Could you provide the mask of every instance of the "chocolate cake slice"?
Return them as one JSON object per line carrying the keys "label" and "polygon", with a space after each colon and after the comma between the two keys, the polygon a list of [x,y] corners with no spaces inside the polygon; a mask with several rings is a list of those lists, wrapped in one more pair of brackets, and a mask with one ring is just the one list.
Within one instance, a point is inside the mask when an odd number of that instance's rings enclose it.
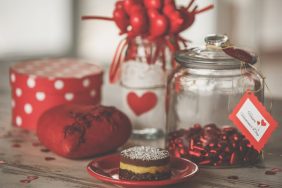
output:
{"label": "chocolate cake slice", "polygon": [[160,180],[167,179],[171,176],[170,165],[170,159],[169,152],[163,149],[146,146],[136,146],[122,151],[120,155],[120,162],[119,177],[120,179],[141,181],[148,180]]}

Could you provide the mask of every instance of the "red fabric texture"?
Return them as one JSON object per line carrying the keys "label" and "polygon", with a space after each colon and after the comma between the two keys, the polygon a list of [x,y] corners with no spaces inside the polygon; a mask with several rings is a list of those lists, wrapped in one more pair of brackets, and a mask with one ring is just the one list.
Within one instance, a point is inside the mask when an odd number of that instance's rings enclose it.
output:
{"label": "red fabric texture", "polygon": [[62,156],[69,158],[77,159],[90,157],[112,151],[125,143],[131,134],[131,123],[127,116],[120,111],[113,107],[98,106],[92,105],[61,105],[63,106],[56,107],[46,112],[39,120],[37,131],[37,135],[42,144],[52,151]]}

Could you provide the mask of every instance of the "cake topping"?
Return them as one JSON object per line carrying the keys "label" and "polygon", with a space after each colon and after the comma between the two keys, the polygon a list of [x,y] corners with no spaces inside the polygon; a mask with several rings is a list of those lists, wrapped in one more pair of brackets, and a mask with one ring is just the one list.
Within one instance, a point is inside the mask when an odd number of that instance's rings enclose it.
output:
{"label": "cake topping", "polygon": [[157,160],[167,158],[169,157],[169,152],[163,149],[151,147],[152,146],[135,146],[122,151],[121,154],[121,155],[130,159],[135,160],[133,159],[146,161]]}

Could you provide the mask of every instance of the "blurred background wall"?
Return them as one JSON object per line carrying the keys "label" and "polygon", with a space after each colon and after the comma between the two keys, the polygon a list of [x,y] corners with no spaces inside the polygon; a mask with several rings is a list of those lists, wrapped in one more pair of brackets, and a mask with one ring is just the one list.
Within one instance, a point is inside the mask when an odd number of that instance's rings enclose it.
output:
{"label": "blurred background wall", "polygon": [[67,0],[0,0],[0,59],[15,59],[43,56],[58,56],[70,53],[70,52],[73,47],[72,37],[73,39],[73,23],[72,19],[73,9],[73,1]]}
{"label": "blurred background wall", "polygon": [[[86,15],[96,15],[111,16],[114,6],[115,0],[106,0],[104,1],[92,0],[0,0],[0,61],[15,60],[41,57],[76,56],[94,60],[97,64],[110,64],[114,51],[119,41],[123,36],[118,36],[118,31],[114,23],[99,21],[81,21],[79,16]],[[223,33],[229,35],[234,44],[257,52],[261,57],[262,62],[261,68],[266,77],[274,97],[282,97],[282,89],[281,85],[282,75],[282,15],[281,10],[282,4],[281,0],[204,0],[197,0],[196,3],[203,7],[208,4],[212,3],[216,6],[212,11],[206,12],[198,16],[193,26],[181,35],[192,41],[191,46],[199,45],[203,43],[203,38],[206,34],[213,33]],[[188,0],[176,0],[178,5],[187,4]]]}

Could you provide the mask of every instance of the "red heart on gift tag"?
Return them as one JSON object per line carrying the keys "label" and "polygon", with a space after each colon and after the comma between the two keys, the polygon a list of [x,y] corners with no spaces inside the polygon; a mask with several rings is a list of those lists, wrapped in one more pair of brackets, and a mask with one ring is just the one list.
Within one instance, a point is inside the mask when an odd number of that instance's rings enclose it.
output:
{"label": "red heart on gift tag", "polygon": [[266,123],[262,118],[261,122],[261,126],[266,126]]}
{"label": "red heart on gift tag", "polygon": [[129,106],[135,114],[135,115],[139,116],[144,113],[149,111],[150,110],[154,108],[157,103],[157,96],[152,92],[147,92],[143,94],[143,95],[139,97],[136,93],[132,92],[129,92],[127,96],[127,101]]}

